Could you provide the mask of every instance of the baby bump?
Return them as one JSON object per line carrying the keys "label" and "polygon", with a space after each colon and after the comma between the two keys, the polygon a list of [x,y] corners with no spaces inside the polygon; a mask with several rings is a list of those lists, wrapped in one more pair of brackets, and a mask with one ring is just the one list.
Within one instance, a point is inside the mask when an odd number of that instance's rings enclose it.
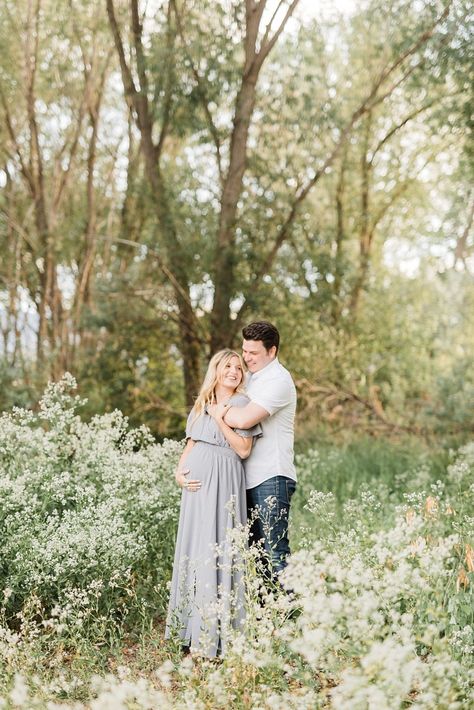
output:
{"label": "baby bump", "polygon": [[242,461],[240,458],[232,449],[197,441],[189,453],[186,461],[184,467],[190,470],[189,478],[203,481],[216,475],[222,476],[227,474],[239,478],[244,476],[244,471]]}

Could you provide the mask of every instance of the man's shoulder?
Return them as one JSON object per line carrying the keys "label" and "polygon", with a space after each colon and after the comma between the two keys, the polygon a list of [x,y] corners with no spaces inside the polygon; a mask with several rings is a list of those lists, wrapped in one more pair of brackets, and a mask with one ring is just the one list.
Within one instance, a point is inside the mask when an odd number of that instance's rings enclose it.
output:
{"label": "man's shoulder", "polygon": [[282,376],[284,376],[291,380],[293,383],[293,378],[289,370],[283,365],[279,362],[278,361],[279,369],[279,370]]}
{"label": "man's shoulder", "polygon": [[295,387],[293,378],[291,374],[288,369],[278,362],[275,368],[273,368],[271,372],[269,372],[265,382],[271,383],[271,382],[283,384],[287,385],[289,387],[293,388]]}
{"label": "man's shoulder", "polygon": [[296,406],[297,394],[294,382],[288,370],[282,366],[277,366],[265,373],[265,377],[261,377],[251,382],[248,388],[248,393],[252,401],[264,407],[271,415],[284,406]]}
{"label": "man's shoulder", "polygon": [[268,381],[276,379],[280,379],[284,378],[293,381],[292,375],[287,368],[283,366],[279,360],[275,360],[267,367],[261,371],[261,378],[258,379],[264,379]]}

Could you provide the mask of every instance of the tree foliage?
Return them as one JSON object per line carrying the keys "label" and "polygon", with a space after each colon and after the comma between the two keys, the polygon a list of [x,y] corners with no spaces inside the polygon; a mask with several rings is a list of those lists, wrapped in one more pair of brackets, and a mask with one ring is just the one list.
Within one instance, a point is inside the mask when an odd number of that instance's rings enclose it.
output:
{"label": "tree foliage", "polygon": [[302,406],[343,427],[354,421],[417,430],[433,426],[433,416],[465,426],[445,402],[463,400],[462,362],[469,363],[472,287],[473,214],[471,125],[472,17],[464,0],[431,2],[366,0],[344,15],[323,4],[316,14],[301,2],[176,0],[142,3],[137,0],[105,0],[101,2],[4,1],[0,42],[1,114],[0,269],[3,405],[34,400],[43,382],[68,370],[77,374],[92,409],[121,407],[137,422],[144,418],[159,435],[179,430],[186,406],[193,401],[207,356],[218,347],[239,344],[239,329],[248,319],[264,317],[276,321],[283,335],[282,357],[296,375]]}

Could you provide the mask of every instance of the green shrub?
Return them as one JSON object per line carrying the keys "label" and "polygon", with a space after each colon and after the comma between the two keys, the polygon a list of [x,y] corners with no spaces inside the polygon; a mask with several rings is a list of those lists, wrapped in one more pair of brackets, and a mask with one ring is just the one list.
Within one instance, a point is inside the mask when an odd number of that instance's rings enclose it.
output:
{"label": "green shrub", "polygon": [[171,568],[179,498],[173,473],[182,444],[168,440],[158,446],[145,428],[129,430],[126,418],[119,412],[95,417],[86,425],[76,413],[81,402],[69,392],[76,386],[72,377],[66,375],[59,383],[48,386],[37,413],[18,409],[0,418],[0,534],[3,542],[0,552],[1,581],[5,598],[5,615],[12,622],[33,596],[41,607],[43,616],[59,618],[66,633],[70,626],[85,625],[93,633],[98,618],[118,621],[142,610],[143,604],[150,605],[149,614],[163,614],[167,582]]}

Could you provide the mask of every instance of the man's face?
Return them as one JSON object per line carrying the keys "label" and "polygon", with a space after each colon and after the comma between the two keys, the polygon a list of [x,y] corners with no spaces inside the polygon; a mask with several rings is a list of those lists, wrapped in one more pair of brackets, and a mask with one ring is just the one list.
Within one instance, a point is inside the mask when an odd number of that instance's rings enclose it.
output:
{"label": "man's face", "polygon": [[274,360],[276,356],[276,347],[272,346],[268,352],[266,349],[262,341],[244,340],[243,343],[242,350],[243,358],[247,366],[250,373],[255,373],[267,366],[270,362]]}

